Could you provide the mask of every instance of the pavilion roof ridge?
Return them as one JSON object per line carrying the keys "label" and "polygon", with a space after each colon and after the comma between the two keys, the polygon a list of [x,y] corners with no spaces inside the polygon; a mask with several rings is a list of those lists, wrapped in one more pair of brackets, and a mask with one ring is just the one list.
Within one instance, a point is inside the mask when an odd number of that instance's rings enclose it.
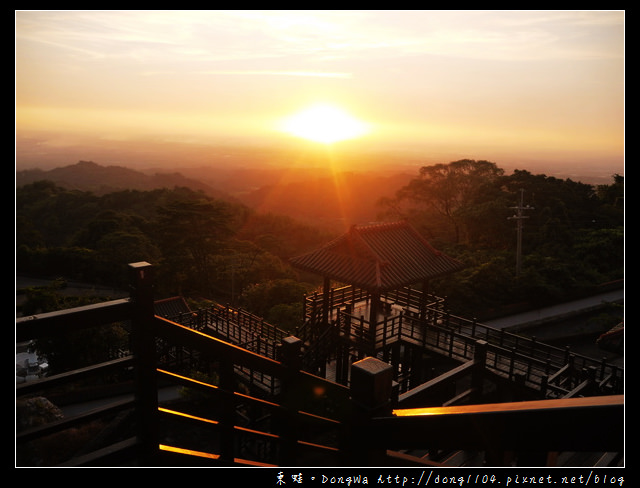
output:
{"label": "pavilion roof ridge", "polygon": [[[433,253],[439,256],[443,253],[432,246],[430,242],[426,239],[410,224],[406,218],[400,220],[388,222],[386,221],[374,222],[370,222],[362,224],[353,224],[350,229],[349,232],[359,237],[364,242],[365,242],[361,237],[361,232],[385,230],[400,228],[406,228],[425,246],[429,248]],[[366,246],[371,249],[369,245]],[[374,250],[371,251],[376,254]]]}
{"label": "pavilion roof ridge", "polygon": [[354,224],[350,229],[349,233],[352,238],[356,240],[359,245],[369,254],[378,265],[384,265],[389,263],[381,257],[378,252],[375,251],[364,238],[361,233],[359,228]]}
{"label": "pavilion roof ridge", "polygon": [[392,222],[378,222],[351,226],[347,232],[314,251],[291,259],[291,264],[296,267],[341,282],[355,285],[368,290],[388,290],[451,273],[463,268],[463,264],[436,249],[414,228],[405,220]]}

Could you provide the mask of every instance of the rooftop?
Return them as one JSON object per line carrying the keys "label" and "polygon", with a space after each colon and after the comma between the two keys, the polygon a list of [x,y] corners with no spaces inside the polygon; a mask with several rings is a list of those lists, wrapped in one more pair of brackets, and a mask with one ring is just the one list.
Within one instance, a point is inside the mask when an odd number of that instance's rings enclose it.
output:
{"label": "rooftop", "polygon": [[405,221],[388,223],[380,223],[352,226],[348,232],[316,250],[292,259],[291,264],[295,267],[339,282],[356,286],[371,292],[384,292],[452,273],[465,267],[462,263],[437,250],[409,224]]}

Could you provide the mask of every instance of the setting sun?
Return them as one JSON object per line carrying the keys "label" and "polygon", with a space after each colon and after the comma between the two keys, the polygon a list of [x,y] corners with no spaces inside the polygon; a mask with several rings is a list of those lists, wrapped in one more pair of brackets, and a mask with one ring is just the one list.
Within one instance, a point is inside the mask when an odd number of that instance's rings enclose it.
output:
{"label": "setting sun", "polygon": [[283,132],[317,142],[326,143],[333,143],[361,136],[368,132],[368,126],[345,111],[335,106],[324,104],[316,104],[283,120],[279,127]]}

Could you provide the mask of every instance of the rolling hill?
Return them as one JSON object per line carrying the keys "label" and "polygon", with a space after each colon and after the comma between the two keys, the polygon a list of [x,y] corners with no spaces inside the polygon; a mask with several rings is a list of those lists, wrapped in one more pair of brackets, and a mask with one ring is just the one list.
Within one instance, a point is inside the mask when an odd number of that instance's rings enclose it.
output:
{"label": "rolling hill", "polygon": [[90,161],[80,161],[76,164],[46,170],[32,169],[16,171],[16,187],[42,180],[49,180],[64,188],[91,192],[98,195],[124,190],[147,191],[160,188],[186,187],[214,198],[242,203],[262,213],[270,213],[288,216],[305,223],[333,230],[341,230],[353,224],[375,220],[378,212],[377,202],[381,197],[394,195],[395,191],[407,183],[411,177],[405,173],[349,172],[334,174],[313,168],[299,168],[294,171],[270,168],[252,169],[246,167],[206,168],[185,168],[184,172],[189,176],[177,172],[165,173],[155,170],[144,172],[120,166],[103,166]]}
{"label": "rolling hill", "polygon": [[16,172],[16,187],[42,180],[52,181],[60,187],[92,192],[98,195],[127,189],[145,191],[162,188],[187,187],[196,191],[201,191],[210,196],[221,199],[230,199],[231,197],[220,190],[194,179],[186,177],[179,173],[156,173],[151,175],[121,166],[104,166],[88,161],[81,161],[76,164],[47,170],[37,169],[29,169]]}

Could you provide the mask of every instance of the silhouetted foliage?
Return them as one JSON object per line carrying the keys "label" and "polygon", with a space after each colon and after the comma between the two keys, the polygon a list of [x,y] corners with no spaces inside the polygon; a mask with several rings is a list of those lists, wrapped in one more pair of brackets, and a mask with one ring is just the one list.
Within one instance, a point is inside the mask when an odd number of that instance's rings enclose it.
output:
{"label": "silhouetted foliage", "polygon": [[452,233],[454,242],[459,242],[464,231],[463,222],[463,217],[476,202],[485,185],[489,184],[502,175],[504,171],[495,164],[487,161],[477,161],[465,159],[446,164],[440,164],[422,167],[419,172],[419,176],[411,181],[397,192],[396,203],[408,202],[414,206],[414,212],[425,212],[439,221],[447,223]]}
{"label": "silhouetted foliage", "polygon": [[[382,200],[383,215],[409,219],[437,247],[467,264],[466,269],[453,275],[434,281],[436,291],[448,297],[450,306],[459,313],[474,315],[503,305],[522,302],[535,306],[569,298],[594,291],[599,284],[624,278],[624,178],[615,174],[613,184],[595,186],[517,170],[507,176],[491,162],[464,160],[443,165],[423,167],[416,178],[398,192],[395,198]],[[515,215],[521,192],[523,191],[526,218],[523,222],[523,267],[521,276],[515,276],[516,223],[508,217]]]}
{"label": "silhouetted foliage", "polygon": [[46,181],[40,181],[16,188],[16,272],[46,277],[57,277],[127,288],[127,263],[145,260],[156,266],[158,279],[157,293],[163,296],[178,294],[202,296],[223,301],[235,300],[248,285],[270,279],[295,278],[294,271],[286,264],[289,257],[320,245],[328,238],[325,233],[282,216],[261,215],[242,205],[212,198],[187,188],[161,189],[148,191],[128,190],[110,193],[97,197],[93,193],[66,190]]}

